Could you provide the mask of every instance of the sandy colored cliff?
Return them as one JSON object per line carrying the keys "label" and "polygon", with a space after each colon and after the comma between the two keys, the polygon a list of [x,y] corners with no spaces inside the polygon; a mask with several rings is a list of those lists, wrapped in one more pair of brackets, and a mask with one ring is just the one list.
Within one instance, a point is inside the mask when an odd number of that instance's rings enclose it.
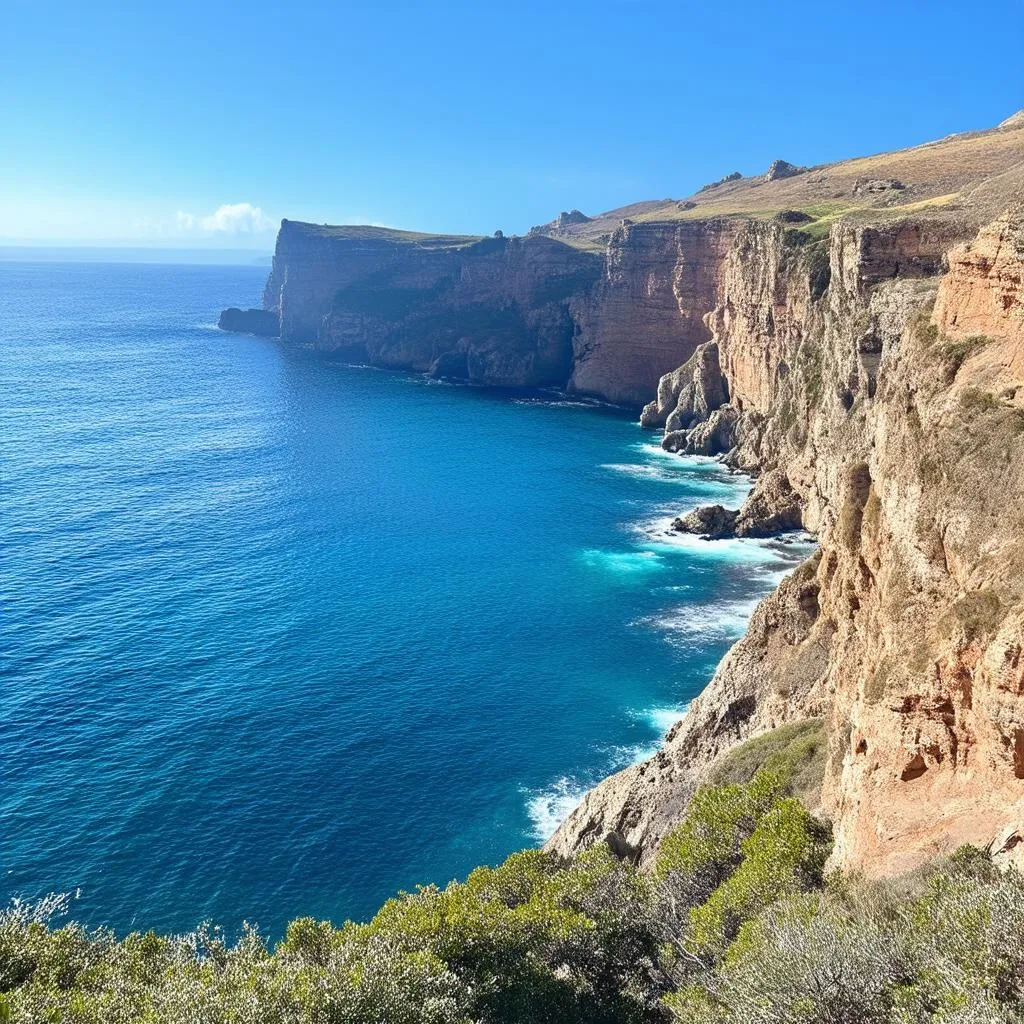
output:
{"label": "sandy colored cliff", "polygon": [[835,826],[835,864],[873,874],[893,874],[966,842],[1024,859],[1024,120],[1017,114],[993,130],[964,133],[911,149],[809,168],[778,161],[758,175],[729,174],[685,200],[652,201],[590,217],[574,209],[520,239],[425,235],[374,228],[283,223],[263,311],[229,311],[228,323],[260,326],[274,317],[283,343],[337,352],[355,360],[499,385],[555,385],[637,407],[670,451],[716,454],[759,477],[748,506],[713,518],[741,535],[761,535],[800,519],[820,549],[768,598],[658,755],[609,779],[590,792],[550,842],[551,848],[567,854],[611,837],[612,846],[649,863],[663,834],[682,818],[689,797],[727,751],[786,722],[822,721],[828,733],[828,760],[815,799]]}

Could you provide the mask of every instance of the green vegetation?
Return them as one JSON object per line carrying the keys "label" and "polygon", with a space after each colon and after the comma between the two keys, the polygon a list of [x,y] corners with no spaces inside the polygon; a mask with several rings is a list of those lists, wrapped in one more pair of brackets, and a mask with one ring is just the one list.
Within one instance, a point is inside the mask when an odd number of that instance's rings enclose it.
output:
{"label": "green vegetation", "polygon": [[182,938],[135,933],[119,940],[108,931],[54,923],[68,905],[58,897],[34,906],[16,902],[0,915],[0,1022],[66,1024],[377,1024],[653,1024],[673,1019],[696,1024],[969,1024],[1010,1024],[1024,1019],[1024,877],[997,869],[983,852],[972,849],[890,884],[823,875],[830,833],[791,793],[812,790],[809,775],[821,771],[822,723],[801,723],[750,741],[719,763],[715,782],[696,793],[684,822],[666,837],[650,875],[615,859],[603,844],[565,864],[538,850],[515,854],[499,867],[477,869],[464,881],[391,899],[367,925],[296,919],[273,950],[251,929],[232,942],[210,927]]}
{"label": "green vegetation", "polygon": [[732,750],[717,763],[711,774],[711,782],[717,786],[732,783],[747,784],[762,769],[772,772],[782,771],[787,779],[789,791],[809,805],[814,803],[821,785],[827,752],[827,741],[825,725],[819,718],[784,725],[745,742]]}

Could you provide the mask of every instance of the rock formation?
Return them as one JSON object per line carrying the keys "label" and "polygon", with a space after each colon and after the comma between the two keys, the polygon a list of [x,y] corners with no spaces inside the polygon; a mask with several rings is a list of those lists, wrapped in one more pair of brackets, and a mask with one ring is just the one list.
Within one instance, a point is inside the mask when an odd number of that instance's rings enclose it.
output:
{"label": "rock formation", "polygon": [[244,333],[272,337],[279,336],[279,322],[275,311],[263,309],[243,309],[232,307],[222,311],[218,319],[218,327],[223,330],[236,333]]}
{"label": "rock formation", "polygon": [[704,539],[718,539],[734,536],[738,511],[726,509],[721,504],[701,507],[682,517],[676,518],[672,524],[672,529],[677,532],[700,535]]}
{"label": "rock formation", "polygon": [[283,223],[261,317],[227,310],[224,323],[244,330],[278,324],[282,344],[316,347],[384,366],[503,385],[552,384],[643,408],[644,425],[665,428],[663,445],[672,451],[719,455],[732,467],[758,474],[754,490],[742,509],[698,512],[691,524],[706,535],[765,536],[801,526],[817,535],[820,549],[759,606],[748,628],[657,756],[608,779],[589,794],[549,843],[567,854],[607,838],[646,864],[718,756],[743,740],[790,721],[823,719],[831,742],[820,807],[835,822],[835,864],[876,875],[898,872],[967,841],[1007,857],[1024,857],[1024,450],[1024,122],[1014,116],[997,129],[765,180],[732,175],[685,200],[651,201],[581,219],[570,214],[524,238],[471,238]]}
{"label": "rock formation", "polygon": [[572,303],[590,291],[601,273],[601,258],[543,236],[525,238],[424,236],[373,228],[328,228],[286,221],[282,225],[264,301],[278,313],[282,341],[341,354],[352,360],[395,368],[427,371],[483,383],[510,386],[565,386],[571,372],[576,321]]}
{"label": "rock formation", "polygon": [[794,165],[785,160],[777,159],[772,163],[767,171],[761,179],[765,182],[770,182],[804,173],[808,169]]}
{"label": "rock formation", "polygon": [[[646,864],[715,759],[736,743],[792,720],[825,718],[831,748],[820,804],[835,826],[834,864],[874,875],[895,873],[968,842],[1019,857],[1024,819],[1024,476],[1024,224],[1013,209],[958,245],[956,234],[973,228],[921,220],[877,225],[835,224],[827,244],[828,288],[815,297],[813,244],[791,247],[781,226],[750,222],[736,238],[723,267],[716,307],[707,318],[729,388],[734,425],[729,464],[764,470],[750,501],[750,521],[765,531],[801,521],[818,535],[821,549],[762,603],[742,638],[654,758],[614,776],[589,793],[549,843],[553,850],[570,853],[614,831]],[[672,400],[679,374],[664,379],[658,397]],[[686,437],[723,413],[721,408],[681,433]],[[722,525],[716,510],[705,525]]]}

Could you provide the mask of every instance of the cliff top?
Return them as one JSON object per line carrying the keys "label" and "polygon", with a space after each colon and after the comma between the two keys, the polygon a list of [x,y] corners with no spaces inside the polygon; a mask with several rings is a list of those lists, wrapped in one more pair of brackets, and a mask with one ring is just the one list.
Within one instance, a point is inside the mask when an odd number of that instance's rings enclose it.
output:
{"label": "cliff top", "polygon": [[[927,210],[929,216],[956,217],[978,223],[991,218],[1024,190],[1024,110],[992,129],[962,133],[911,148],[806,168],[796,168],[782,160],[776,160],[771,169],[752,177],[731,173],[684,199],[653,200],[611,210],[580,223],[566,223],[559,219],[534,230],[585,249],[601,246],[623,220],[638,222],[691,220],[745,215],[768,219],[789,212],[805,231],[825,233],[838,216],[854,216],[869,220],[886,219]],[[779,166],[786,167],[786,174],[776,173]]]}
{"label": "cliff top", "polygon": [[451,248],[471,245],[480,241],[486,236],[436,234],[408,231],[372,225],[337,225],[317,224],[286,220],[282,221],[281,234],[294,233],[307,237],[359,242],[384,242],[392,244],[405,244],[431,248]]}

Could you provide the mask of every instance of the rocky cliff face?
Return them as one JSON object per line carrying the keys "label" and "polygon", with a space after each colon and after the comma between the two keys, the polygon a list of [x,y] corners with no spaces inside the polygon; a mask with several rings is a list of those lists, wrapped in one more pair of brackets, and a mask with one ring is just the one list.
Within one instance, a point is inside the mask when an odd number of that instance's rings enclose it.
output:
{"label": "rocky cliff face", "polygon": [[[580,249],[535,232],[525,238],[481,239],[417,235],[372,228],[334,228],[284,221],[263,303],[278,318],[280,337],[286,342],[336,352],[377,365],[431,372],[485,383],[522,386],[553,385],[638,407],[650,398],[661,375],[687,359],[711,334],[703,319],[714,305],[722,261],[739,226],[738,221],[709,221],[625,225],[613,232],[604,252]],[[224,321],[227,329],[249,329],[244,320],[233,316]]]}
{"label": "rocky cliff face", "polygon": [[[872,874],[894,873],[966,842],[1021,851],[1024,828],[1024,312],[1020,284],[1024,267],[1024,235],[1020,213],[1010,212],[959,246],[969,224],[919,219],[871,225],[835,224],[827,241],[815,241],[773,224],[750,222],[736,233],[719,269],[716,302],[707,320],[729,393],[729,404],[678,433],[698,436],[711,417],[729,412],[732,426],[717,447],[733,465],[764,471],[749,504],[778,502],[780,474],[800,499],[806,526],[819,534],[820,550],[765,601],[706,689],[654,759],[615,775],[589,794],[550,843],[560,853],[579,849],[610,834],[647,861],[717,757],[740,741],[797,718],[824,718],[829,725],[830,755],[821,797],[822,811],[835,820],[835,863]],[[656,405],[687,390],[678,373],[664,381]]]}
{"label": "rocky cliff face", "polygon": [[286,222],[282,226],[264,303],[279,313],[281,339],[382,366],[417,370],[489,384],[512,386],[565,385],[571,372],[573,337],[577,329],[572,302],[590,290],[601,273],[601,257],[544,237],[475,239],[415,235],[370,228],[329,228]]}
{"label": "rocky cliff face", "polygon": [[[835,863],[874,874],[894,873],[967,841],[1024,857],[1024,231],[1019,203],[1024,191],[1024,124],[1018,116],[996,130],[953,136],[928,146],[781,175],[729,176],[685,201],[661,200],[590,217],[570,213],[520,239],[429,236],[371,228],[333,228],[283,222],[264,302],[284,342],[338,352],[356,360],[507,386],[555,385],[644,408],[645,425],[663,427],[668,450],[722,455],[733,466],[760,474],[743,510],[722,510],[681,526],[756,535],[802,520],[821,548],[756,611],[747,634],[726,656],[708,687],[652,760],[621,772],[592,791],[550,842],[566,854],[604,838],[647,861],[718,757],[741,741],[792,720],[827,721],[830,749],[820,808],[835,821]],[[267,329],[267,317],[250,310],[227,318],[237,329]]]}
{"label": "rocky cliff face", "polygon": [[711,335],[703,317],[714,307],[722,261],[740,225],[734,220],[626,223],[614,231],[608,244],[602,278],[593,293],[579,305],[580,328],[574,339],[575,366],[569,386],[574,390],[637,406],[646,403],[657,389],[659,378],[687,360]]}

